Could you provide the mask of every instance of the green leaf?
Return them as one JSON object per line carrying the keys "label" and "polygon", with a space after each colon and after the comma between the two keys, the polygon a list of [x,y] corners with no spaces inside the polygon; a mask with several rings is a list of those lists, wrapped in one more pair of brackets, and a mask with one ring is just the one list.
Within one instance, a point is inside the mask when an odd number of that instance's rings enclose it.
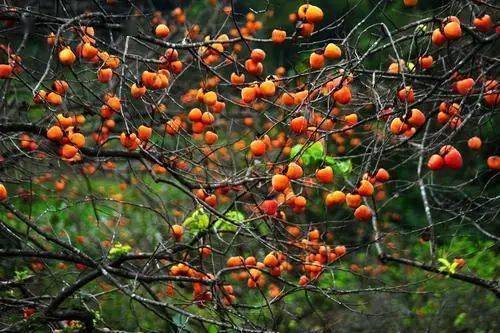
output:
{"label": "green leaf", "polygon": [[323,144],[320,142],[316,142],[313,144],[308,148],[307,148],[305,153],[309,154],[315,161],[320,161],[324,159],[325,154]]}
{"label": "green leaf", "polygon": [[325,161],[327,164],[333,168],[335,174],[342,175],[345,179],[349,176],[352,171],[352,163],[350,159],[346,160],[342,160],[334,159],[336,158],[330,156],[326,156]]}
{"label": "green leaf", "polygon": [[30,277],[31,275],[29,270],[27,269],[25,269],[21,271],[15,271],[15,280],[17,281],[21,281],[26,279]]}
{"label": "green leaf", "polygon": [[109,256],[111,259],[115,259],[125,255],[129,253],[131,249],[131,246],[127,245],[123,245],[119,242],[118,242],[113,245],[109,252]]}
{"label": "green leaf", "polygon": [[455,319],[453,323],[454,327],[457,327],[462,326],[466,319],[466,313],[460,313]]}
{"label": "green leaf", "polygon": [[191,231],[196,232],[198,231],[207,229],[209,225],[209,217],[204,211],[201,207],[191,214],[191,216],[186,219],[183,223],[183,227],[184,226]]}
{"label": "green leaf", "polygon": [[[300,157],[304,166],[319,165],[323,161],[325,157],[325,153],[323,145],[321,142],[316,142],[304,150],[302,145],[299,144],[292,147],[291,151],[291,155],[290,155],[292,159],[298,157]],[[298,154],[302,151],[301,155]]]}
{"label": "green leaf", "polygon": [[299,153],[301,150],[303,146],[304,145],[298,144],[292,147],[290,152],[290,156],[292,159],[296,158]]}
{"label": "green leaf", "polygon": [[[223,219],[218,219],[214,225],[215,230],[233,231],[237,231],[237,227],[234,225]],[[240,223],[245,220],[245,216],[242,212],[235,210],[234,210],[227,212],[225,215],[226,218],[234,222],[235,223]]]}
{"label": "green leaf", "polygon": [[446,268],[449,268],[451,264],[450,263],[447,259],[443,258],[438,258],[438,261],[443,264]]}
{"label": "green leaf", "polygon": [[218,331],[217,326],[216,326],[212,324],[213,325],[208,326],[207,332],[210,333],[218,333]]}
{"label": "green leaf", "polygon": [[454,262],[453,262],[449,268],[449,272],[452,274],[455,274],[456,272],[457,266],[458,268],[458,263]]}

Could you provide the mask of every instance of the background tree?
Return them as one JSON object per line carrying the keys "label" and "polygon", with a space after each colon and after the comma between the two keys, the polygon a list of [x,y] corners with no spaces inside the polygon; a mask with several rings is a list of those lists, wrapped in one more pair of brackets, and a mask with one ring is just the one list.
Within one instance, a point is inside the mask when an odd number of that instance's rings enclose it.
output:
{"label": "background tree", "polygon": [[490,332],[498,330],[498,219],[499,211],[498,59],[498,5],[493,1],[265,1],[61,1],[7,1],[0,5],[0,240],[0,327],[5,331],[210,331],[463,331]]}

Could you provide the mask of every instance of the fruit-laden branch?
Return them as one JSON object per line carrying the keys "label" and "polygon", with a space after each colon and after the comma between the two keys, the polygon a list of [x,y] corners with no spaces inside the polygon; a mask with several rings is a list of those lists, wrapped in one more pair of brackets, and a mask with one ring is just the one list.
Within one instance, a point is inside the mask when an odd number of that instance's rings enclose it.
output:
{"label": "fruit-laden branch", "polygon": [[436,267],[427,265],[418,261],[408,259],[404,258],[398,258],[390,255],[384,254],[380,254],[380,259],[383,263],[392,262],[414,267],[430,272],[450,277],[451,278],[467,282],[481,287],[487,289],[491,291],[500,299],[500,282],[497,280],[487,280],[477,277],[469,275],[457,273],[452,273],[448,271],[444,270],[444,271]]}

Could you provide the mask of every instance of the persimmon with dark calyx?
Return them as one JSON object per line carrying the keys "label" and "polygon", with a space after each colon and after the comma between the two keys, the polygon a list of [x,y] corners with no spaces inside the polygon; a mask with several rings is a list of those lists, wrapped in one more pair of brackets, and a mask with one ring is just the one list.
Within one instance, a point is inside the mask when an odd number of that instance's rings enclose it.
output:
{"label": "persimmon with dark calyx", "polygon": [[396,135],[400,135],[402,134],[409,129],[407,124],[399,117],[392,119],[390,126],[391,133],[395,134]]}
{"label": "persimmon with dark calyx", "polygon": [[212,255],[212,249],[210,245],[204,245],[199,248],[199,252],[202,257],[206,258]]}
{"label": "persimmon with dark calyx", "polygon": [[208,195],[204,200],[208,205],[212,207],[216,207],[218,202],[217,200],[217,196],[214,194],[210,194],[212,195]]}
{"label": "persimmon with dark calyx", "polygon": [[210,112],[209,113],[208,111],[203,113],[201,118],[201,122],[206,125],[210,125],[214,123],[215,119],[214,115]]}
{"label": "persimmon with dark calyx", "polygon": [[131,91],[131,96],[136,99],[138,99],[145,95],[146,91],[146,87],[144,86],[140,86],[134,83],[131,87],[130,89]]}
{"label": "persimmon with dark calyx", "polygon": [[269,253],[264,259],[263,263],[268,267],[276,267],[279,263],[278,259],[276,257],[273,253]]}
{"label": "persimmon with dark calyx", "polygon": [[240,85],[244,83],[245,81],[245,75],[242,73],[238,75],[238,74],[233,72],[230,77],[230,80],[233,85]]}
{"label": "persimmon with dark calyx", "polygon": [[416,128],[418,128],[425,124],[426,120],[426,118],[424,114],[418,109],[415,108],[411,110],[411,115],[407,122],[408,122],[408,124]]}
{"label": "persimmon with dark calyx", "polygon": [[490,15],[486,14],[481,17],[476,17],[473,21],[473,25],[480,31],[484,33],[488,32],[493,29],[495,25],[492,20]]}
{"label": "persimmon with dark calyx", "polygon": [[414,92],[412,88],[413,87],[405,87],[399,90],[397,95],[400,101],[403,102],[412,103],[415,101]]}
{"label": "persimmon with dark calyx", "polygon": [[255,62],[255,61],[251,59],[247,59],[245,62],[245,68],[247,71],[249,73],[255,76],[260,76],[263,72],[264,69],[262,63],[260,62]]}
{"label": "persimmon with dark calyx", "polygon": [[447,146],[443,146],[440,150],[440,155],[443,156],[444,162],[444,166],[445,166],[451,169],[459,169],[461,168],[463,164],[463,160],[461,155],[459,151],[452,146],[448,145]]}
{"label": "persimmon with dark calyx", "polygon": [[303,37],[307,37],[311,36],[314,31],[315,27],[316,26],[312,23],[303,23],[300,29],[301,36]]}
{"label": "persimmon with dark calyx", "polygon": [[52,89],[58,94],[62,96],[65,95],[69,88],[69,86],[67,82],[63,80],[55,80],[52,85]]}

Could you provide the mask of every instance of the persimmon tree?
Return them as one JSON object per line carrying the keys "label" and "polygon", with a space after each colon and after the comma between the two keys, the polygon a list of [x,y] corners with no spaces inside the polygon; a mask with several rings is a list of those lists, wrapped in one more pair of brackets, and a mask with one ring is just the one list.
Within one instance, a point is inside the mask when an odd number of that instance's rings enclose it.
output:
{"label": "persimmon tree", "polygon": [[[375,327],[374,314],[391,319],[390,313],[401,310],[390,301],[419,303],[429,299],[428,293],[463,290],[485,298],[478,327],[494,330],[487,313],[500,294],[495,272],[480,265],[485,256],[495,263],[499,213],[498,58],[498,5],[493,1],[310,1],[118,1],[107,1],[3,2],[0,6],[0,75],[1,97],[0,134],[0,282],[1,327],[6,331],[61,329],[90,332],[129,329],[208,331],[304,331],[312,328],[328,330],[338,321],[341,328],[365,330]],[[417,311],[420,318],[439,308],[434,303]],[[468,313],[447,320],[462,326]]]}

